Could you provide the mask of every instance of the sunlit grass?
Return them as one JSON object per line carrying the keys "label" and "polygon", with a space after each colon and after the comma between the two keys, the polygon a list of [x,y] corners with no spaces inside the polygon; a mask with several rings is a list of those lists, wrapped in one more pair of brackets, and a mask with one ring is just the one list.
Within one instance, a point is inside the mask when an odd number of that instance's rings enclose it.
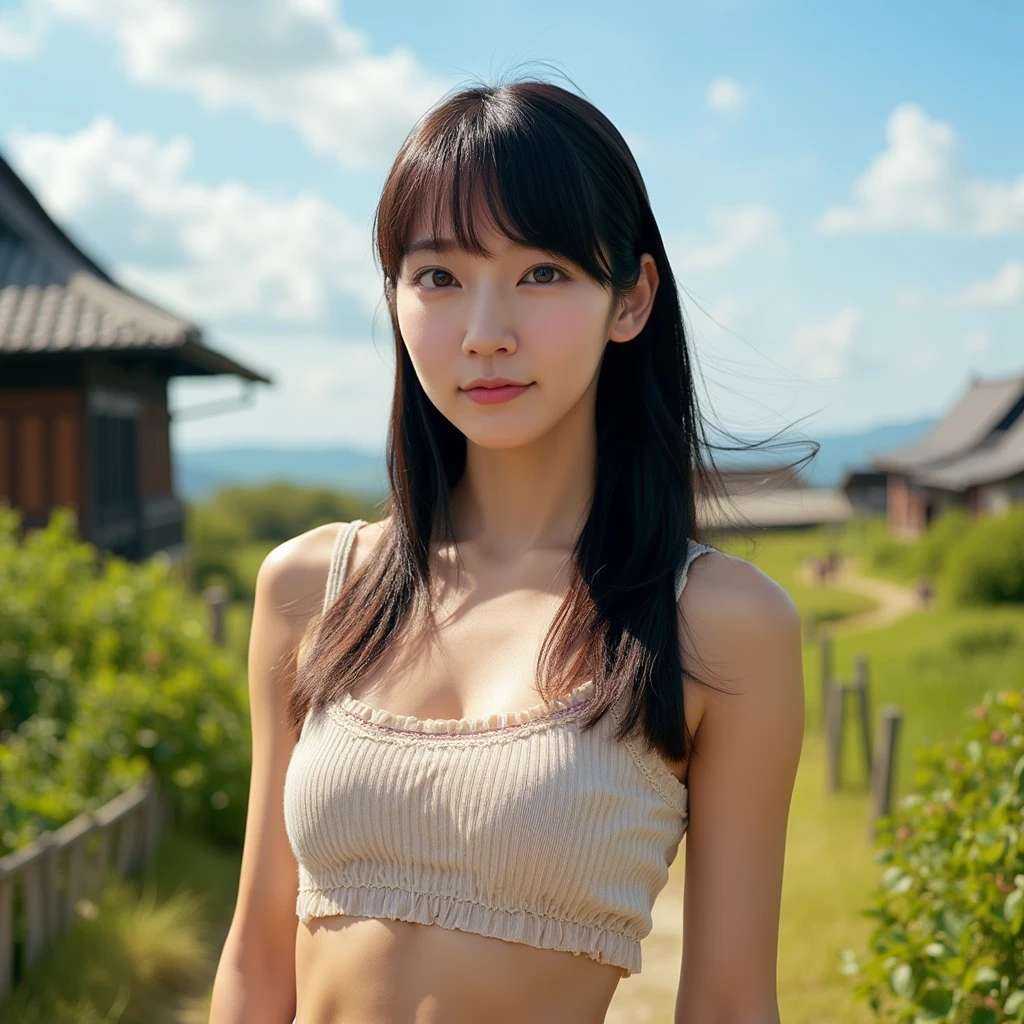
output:
{"label": "sunlit grass", "polygon": [[112,875],[95,903],[85,902],[73,928],[44,954],[0,1008],[4,1024],[99,1024],[118,1020],[122,1024],[180,1024],[189,1008],[203,1005],[212,982],[212,975],[237,888],[237,854],[172,832],[164,838],[153,868],[137,879],[119,880]]}

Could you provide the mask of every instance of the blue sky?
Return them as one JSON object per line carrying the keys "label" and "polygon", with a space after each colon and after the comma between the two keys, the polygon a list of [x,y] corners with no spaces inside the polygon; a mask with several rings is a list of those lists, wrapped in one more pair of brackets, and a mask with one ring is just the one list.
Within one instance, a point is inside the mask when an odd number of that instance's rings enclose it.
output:
{"label": "blue sky", "polygon": [[[749,0],[489,4],[295,0],[202,3],[181,0],[0,0],[0,149],[74,238],[127,285],[203,325],[208,341],[275,379],[247,408],[175,424],[175,441],[185,449],[237,443],[380,446],[385,432],[392,372],[391,339],[369,243],[374,204],[391,160],[413,121],[448,89],[505,72],[566,76],[617,124],[635,151],[680,285],[702,380],[699,397],[710,422],[747,436],[795,427],[809,437],[940,414],[970,379],[1024,373],[1024,80],[1018,71],[1024,7],[1016,3],[761,3]],[[233,379],[173,383],[171,408],[182,409],[239,393]]]}

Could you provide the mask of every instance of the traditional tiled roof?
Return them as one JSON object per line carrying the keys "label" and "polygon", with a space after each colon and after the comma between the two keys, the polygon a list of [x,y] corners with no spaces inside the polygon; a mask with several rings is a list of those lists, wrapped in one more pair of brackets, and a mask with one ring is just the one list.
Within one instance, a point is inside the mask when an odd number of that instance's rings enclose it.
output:
{"label": "traditional tiled roof", "polygon": [[880,470],[910,474],[916,477],[925,470],[936,470],[972,452],[990,438],[1013,411],[1024,402],[1024,375],[987,381],[975,379],[950,412],[921,439],[874,457],[871,466]]}
{"label": "traditional tiled roof", "polygon": [[0,157],[0,357],[80,351],[127,351],[171,358],[174,375],[234,374],[248,380],[271,383],[270,379],[204,345],[200,328],[121,287],[58,227],[2,157]]}
{"label": "traditional tiled roof", "polygon": [[1021,414],[1009,429],[997,431],[978,448],[937,469],[922,471],[914,474],[914,482],[921,484],[958,492],[972,486],[1004,480],[1024,473],[1024,414]]}

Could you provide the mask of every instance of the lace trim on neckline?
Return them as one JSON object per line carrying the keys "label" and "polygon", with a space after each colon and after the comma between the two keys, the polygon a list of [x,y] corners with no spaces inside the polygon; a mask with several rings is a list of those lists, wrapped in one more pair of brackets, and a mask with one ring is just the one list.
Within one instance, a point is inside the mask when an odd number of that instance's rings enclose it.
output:
{"label": "lace trim on neckline", "polygon": [[594,680],[590,679],[576,687],[566,696],[547,703],[542,702],[518,711],[495,713],[485,717],[453,719],[433,718],[422,719],[409,715],[395,714],[385,709],[372,706],[346,692],[334,704],[373,725],[388,729],[409,732],[435,734],[461,734],[491,732],[526,725],[532,722],[561,716],[561,712],[579,706],[593,697],[596,685]]}

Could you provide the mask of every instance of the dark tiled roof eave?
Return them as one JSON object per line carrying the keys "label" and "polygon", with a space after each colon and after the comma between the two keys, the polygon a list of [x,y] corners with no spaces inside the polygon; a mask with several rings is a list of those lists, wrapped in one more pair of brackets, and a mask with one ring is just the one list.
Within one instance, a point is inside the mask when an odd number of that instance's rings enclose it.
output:
{"label": "dark tiled roof eave", "polygon": [[971,452],[993,429],[1024,393],[1024,375],[992,381],[974,381],[946,416],[922,438],[874,457],[871,461],[871,467],[888,472],[903,473],[915,476],[951,465]]}
{"label": "dark tiled roof eave", "polygon": [[176,374],[234,374],[248,380],[272,383],[270,379],[203,344],[201,328],[190,321],[173,314],[120,286],[105,270],[89,258],[52,219],[5,159],[0,155],[0,361],[6,356],[40,357],[78,351],[158,354]]}
{"label": "dark tiled roof eave", "polygon": [[25,353],[45,351],[94,350],[145,347],[164,347],[180,345],[186,338],[199,336],[199,329],[193,324],[167,313],[87,271],[58,266],[9,238],[0,239],[0,353]]}
{"label": "dark tiled roof eave", "polygon": [[915,483],[956,492],[963,492],[970,487],[994,483],[1024,474],[1024,416],[1022,416],[997,443],[989,447],[973,451],[939,469],[915,473],[912,478]]}

